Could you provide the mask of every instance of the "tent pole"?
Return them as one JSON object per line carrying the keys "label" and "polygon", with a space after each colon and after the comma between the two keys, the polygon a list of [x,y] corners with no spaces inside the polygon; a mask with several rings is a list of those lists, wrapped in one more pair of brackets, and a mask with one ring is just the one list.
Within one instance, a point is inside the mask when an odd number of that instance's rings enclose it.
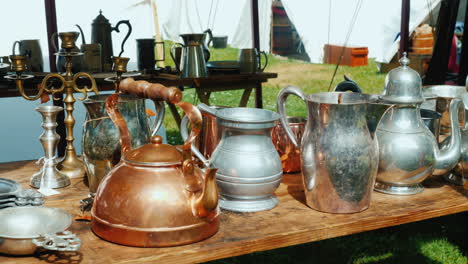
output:
{"label": "tent pole", "polygon": [[448,68],[448,64],[452,41],[454,33],[454,29],[459,5],[459,0],[441,0],[440,9],[436,29],[436,36],[432,59],[429,65],[424,82],[425,85],[442,84],[445,82],[446,75]]}
{"label": "tent pole", "polygon": [[[259,25],[259,21],[258,4],[258,0],[251,0],[251,6],[252,28],[253,48],[256,48],[259,53],[260,51],[260,46]],[[257,108],[263,108],[262,93],[262,87],[261,83],[258,83],[255,88],[255,104]]]}
{"label": "tent pole", "polygon": [[[465,31],[462,38],[462,50],[460,60],[460,68],[458,78],[458,85],[465,86],[466,84],[466,79],[468,72],[468,30],[465,34]],[[465,11],[465,17],[464,24],[468,26],[468,4]]]}
{"label": "tent pole", "polygon": [[409,36],[409,28],[410,8],[410,0],[402,0],[401,17],[400,39],[399,57],[401,57],[402,56],[404,52],[408,52]]}
{"label": "tent pole", "polygon": [[[46,16],[47,37],[48,43],[49,58],[50,72],[57,72],[54,53],[56,52],[51,41],[55,41],[55,46],[58,46],[58,40],[56,39],[51,40],[52,33],[58,32],[57,25],[57,21],[55,0],[44,0]],[[66,141],[66,130],[64,122],[64,110],[58,114],[57,119],[58,127],[57,125],[56,132],[60,135],[60,139],[57,147],[58,151],[57,155],[60,157],[64,156],[67,142]],[[61,99],[57,100],[53,100],[53,105],[57,106],[64,107],[62,94],[57,94],[53,96]]]}

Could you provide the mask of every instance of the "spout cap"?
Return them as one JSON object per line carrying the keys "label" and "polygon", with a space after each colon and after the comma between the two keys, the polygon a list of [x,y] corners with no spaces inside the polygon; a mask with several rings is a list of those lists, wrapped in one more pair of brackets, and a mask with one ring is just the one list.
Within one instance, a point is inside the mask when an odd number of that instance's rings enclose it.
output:
{"label": "spout cap", "polygon": [[390,71],[386,77],[385,82],[385,88],[383,93],[382,100],[390,103],[399,104],[411,104],[422,103],[424,99],[422,91],[422,81],[420,75],[416,71],[409,67],[410,61],[407,56],[406,51],[402,57],[399,61],[401,65],[399,67]]}

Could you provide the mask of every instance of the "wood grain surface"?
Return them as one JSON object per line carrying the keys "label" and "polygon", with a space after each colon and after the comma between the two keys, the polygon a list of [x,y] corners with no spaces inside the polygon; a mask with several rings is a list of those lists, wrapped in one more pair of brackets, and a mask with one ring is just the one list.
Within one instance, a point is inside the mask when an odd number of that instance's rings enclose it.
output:
{"label": "wood grain surface", "polygon": [[[411,196],[394,196],[374,192],[370,208],[362,213],[336,215],[318,212],[307,207],[304,203],[300,174],[289,174],[284,176],[283,181],[276,193],[279,199],[279,206],[269,211],[250,213],[235,213],[222,211],[220,231],[209,239],[189,245],[165,248],[137,248],[118,245],[99,239],[90,229],[90,223],[74,221],[70,229],[82,239],[83,245],[79,251],[66,253],[39,251],[33,256],[21,257],[0,256],[0,263],[192,263],[201,262],[315,241],[422,220],[435,217],[467,211],[468,207],[468,191],[460,187],[449,185],[440,178],[433,177],[425,181],[426,189],[423,193]],[[58,190],[62,193],[46,198],[46,206],[62,208],[74,215],[80,215],[79,200],[87,196],[88,190],[83,180],[74,179],[69,187]],[[39,168],[31,161],[0,163],[0,177],[17,180],[27,189],[30,176]]]}

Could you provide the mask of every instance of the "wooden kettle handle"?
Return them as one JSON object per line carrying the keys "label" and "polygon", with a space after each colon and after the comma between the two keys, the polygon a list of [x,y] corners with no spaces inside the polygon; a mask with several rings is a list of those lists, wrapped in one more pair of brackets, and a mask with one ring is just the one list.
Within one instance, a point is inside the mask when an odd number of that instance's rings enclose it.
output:
{"label": "wooden kettle handle", "polygon": [[126,78],[121,81],[119,87],[121,92],[125,94],[131,94],[136,95],[143,98],[147,98],[153,100],[159,101],[163,100],[169,103],[175,104],[181,101],[182,97],[182,93],[181,90],[175,87],[167,87],[161,84],[155,83],[151,83],[142,80],[136,81],[132,78]]}

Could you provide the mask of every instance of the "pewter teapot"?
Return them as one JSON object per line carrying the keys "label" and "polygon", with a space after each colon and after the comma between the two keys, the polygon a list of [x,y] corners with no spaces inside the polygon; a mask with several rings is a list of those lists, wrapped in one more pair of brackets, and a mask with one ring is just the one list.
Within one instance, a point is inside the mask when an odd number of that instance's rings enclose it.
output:
{"label": "pewter teapot", "polygon": [[393,70],[387,75],[385,91],[382,99],[386,102],[392,104],[384,113],[376,130],[376,134],[379,145],[379,164],[375,189],[380,192],[398,195],[409,195],[419,193],[425,189],[420,183],[432,174],[443,175],[450,171],[458,162],[460,155],[460,129],[458,129],[458,110],[462,100],[454,99],[450,104],[450,117],[452,136],[446,147],[439,149],[437,140],[430,130],[425,126],[420,114],[420,104],[425,100],[422,93],[421,78],[417,72],[408,67],[409,61],[405,56],[400,60],[401,66]]}

